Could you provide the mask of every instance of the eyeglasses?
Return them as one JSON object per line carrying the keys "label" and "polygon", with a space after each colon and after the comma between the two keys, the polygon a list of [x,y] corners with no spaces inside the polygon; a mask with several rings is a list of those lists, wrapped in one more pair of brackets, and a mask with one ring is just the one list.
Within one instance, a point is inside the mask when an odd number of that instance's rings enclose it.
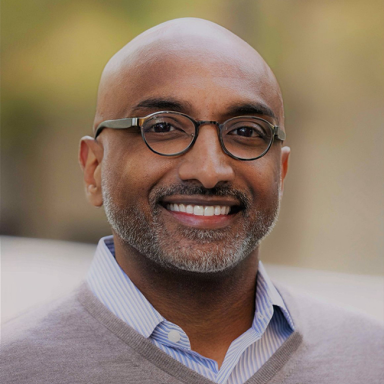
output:
{"label": "eyeglasses", "polygon": [[187,115],[178,112],[163,111],[153,113],[145,117],[129,118],[103,121],[97,128],[95,135],[95,140],[104,128],[119,129],[126,129],[136,127],[140,128],[141,132],[142,138],[150,150],[157,154],[164,156],[176,156],[184,154],[193,146],[197,139],[199,132],[199,128],[203,125],[216,125],[219,139],[222,149],[225,153],[235,159],[247,161],[258,159],[266,154],[272,145],[275,139],[282,141],[285,140],[285,134],[280,128],[261,118],[250,116],[243,116],[235,117],[225,121],[221,124],[215,121],[197,121]]}

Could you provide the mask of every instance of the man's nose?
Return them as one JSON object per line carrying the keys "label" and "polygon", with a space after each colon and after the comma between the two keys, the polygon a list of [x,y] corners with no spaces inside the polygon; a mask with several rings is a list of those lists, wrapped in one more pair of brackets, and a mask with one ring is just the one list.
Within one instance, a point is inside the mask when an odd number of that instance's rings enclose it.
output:
{"label": "man's nose", "polygon": [[182,156],[183,158],[178,170],[179,176],[182,180],[195,180],[199,182],[207,189],[215,187],[220,182],[233,181],[235,174],[232,164],[235,160],[223,152],[220,144],[216,126],[214,125],[203,125],[200,128],[198,137],[193,147],[187,153]]}

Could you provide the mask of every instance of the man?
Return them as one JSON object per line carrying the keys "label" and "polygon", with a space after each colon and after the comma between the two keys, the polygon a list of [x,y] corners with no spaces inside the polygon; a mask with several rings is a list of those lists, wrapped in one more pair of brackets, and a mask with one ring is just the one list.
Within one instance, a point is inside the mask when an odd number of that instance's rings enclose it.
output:
{"label": "man", "polygon": [[280,89],[272,71],[256,51],[239,38],[223,28],[204,20],[182,19],[167,22],[145,32],[130,42],[109,61],[101,78],[93,136],[81,140],[80,157],[88,199],[96,207],[103,205],[114,236],[101,239],[86,282],[70,297],[38,312],[11,322],[7,327],[11,335],[4,348],[3,383],[293,383],[379,383],[382,376],[383,332],[381,327],[363,318],[290,294],[284,287],[275,288],[259,260],[259,244],[272,228],[276,220],[288,166],[289,148],[282,145],[285,138],[283,102]]}

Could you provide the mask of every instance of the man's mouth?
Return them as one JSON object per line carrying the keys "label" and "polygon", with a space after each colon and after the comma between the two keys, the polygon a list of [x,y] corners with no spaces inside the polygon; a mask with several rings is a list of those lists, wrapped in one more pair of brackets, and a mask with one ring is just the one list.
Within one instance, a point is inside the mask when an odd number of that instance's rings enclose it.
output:
{"label": "man's mouth", "polygon": [[166,210],[171,212],[174,214],[189,216],[209,217],[212,219],[217,218],[217,219],[233,215],[245,209],[244,207],[238,200],[231,197],[223,197],[219,198],[215,197],[208,198],[205,196],[176,196],[174,195],[165,197],[160,203]]}
{"label": "man's mouth", "polygon": [[240,212],[244,207],[239,202],[232,198],[219,198],[209,199],[205,196],[168,196],[161,203],[162,207],[166,209],[180,224],[197,228],[212,229],[217,229],[222,228],[232,223],[236,213]]}
{"label": "man's mouth", "polygon": [[180,212],[189,214],[197,216],[224,216],[230,214],[231,210],[231,206],[219,205],[208,205],[180,204],[174,203],[172,204],[166,204],[166,209],[170,211],[176,212]]}
{"label": "man's mouth", "polygon": [[207,229],[217,229],[226,227],[235,223],[238,213],[244,213],[250,205],[249,200],[245,194],[232,188],[222,186],[209,190],[199,187],[191,185],[185,185],[183,188],[179,186],[156,190],[153,196],[153,200],[156,205],[160,205],[170,216],[170,224],[175,221],[184,226]]}

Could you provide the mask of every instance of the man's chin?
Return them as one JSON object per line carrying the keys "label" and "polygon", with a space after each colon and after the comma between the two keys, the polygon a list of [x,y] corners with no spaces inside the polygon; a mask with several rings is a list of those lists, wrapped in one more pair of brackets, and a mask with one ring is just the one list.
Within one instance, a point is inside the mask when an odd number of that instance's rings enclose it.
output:
{"label": "man's chin", "polygon": [[213,254],[212,250],[208,251],[200,248],[194,250],[192,255],[190,249],[184,252],[174,253],[175,252],[159,255],[152,255],[148,254],[145,256],[162,267],[169,269],[179,270],[187,272],[202,273],[215,273],[224,271],[233,268],[243,259],[237,255],[228,254],[224,255],[219,253]]}
{"label": "man's chin", "polygon": [[[188,236],[173,237],[173,241],[156,241],[152,246],[143,256],[151,260],[162,267],[192,272],[203,273],[214,273],[223,271],[233,268],[250,254],[257,244],[250,245],[249,239],[229,239],[227,231],[220,232],[207,230],[193,230],[193,234],[188,228]],[[159,239],[164,239],[163,235],[159,237],[155,236]]]}

